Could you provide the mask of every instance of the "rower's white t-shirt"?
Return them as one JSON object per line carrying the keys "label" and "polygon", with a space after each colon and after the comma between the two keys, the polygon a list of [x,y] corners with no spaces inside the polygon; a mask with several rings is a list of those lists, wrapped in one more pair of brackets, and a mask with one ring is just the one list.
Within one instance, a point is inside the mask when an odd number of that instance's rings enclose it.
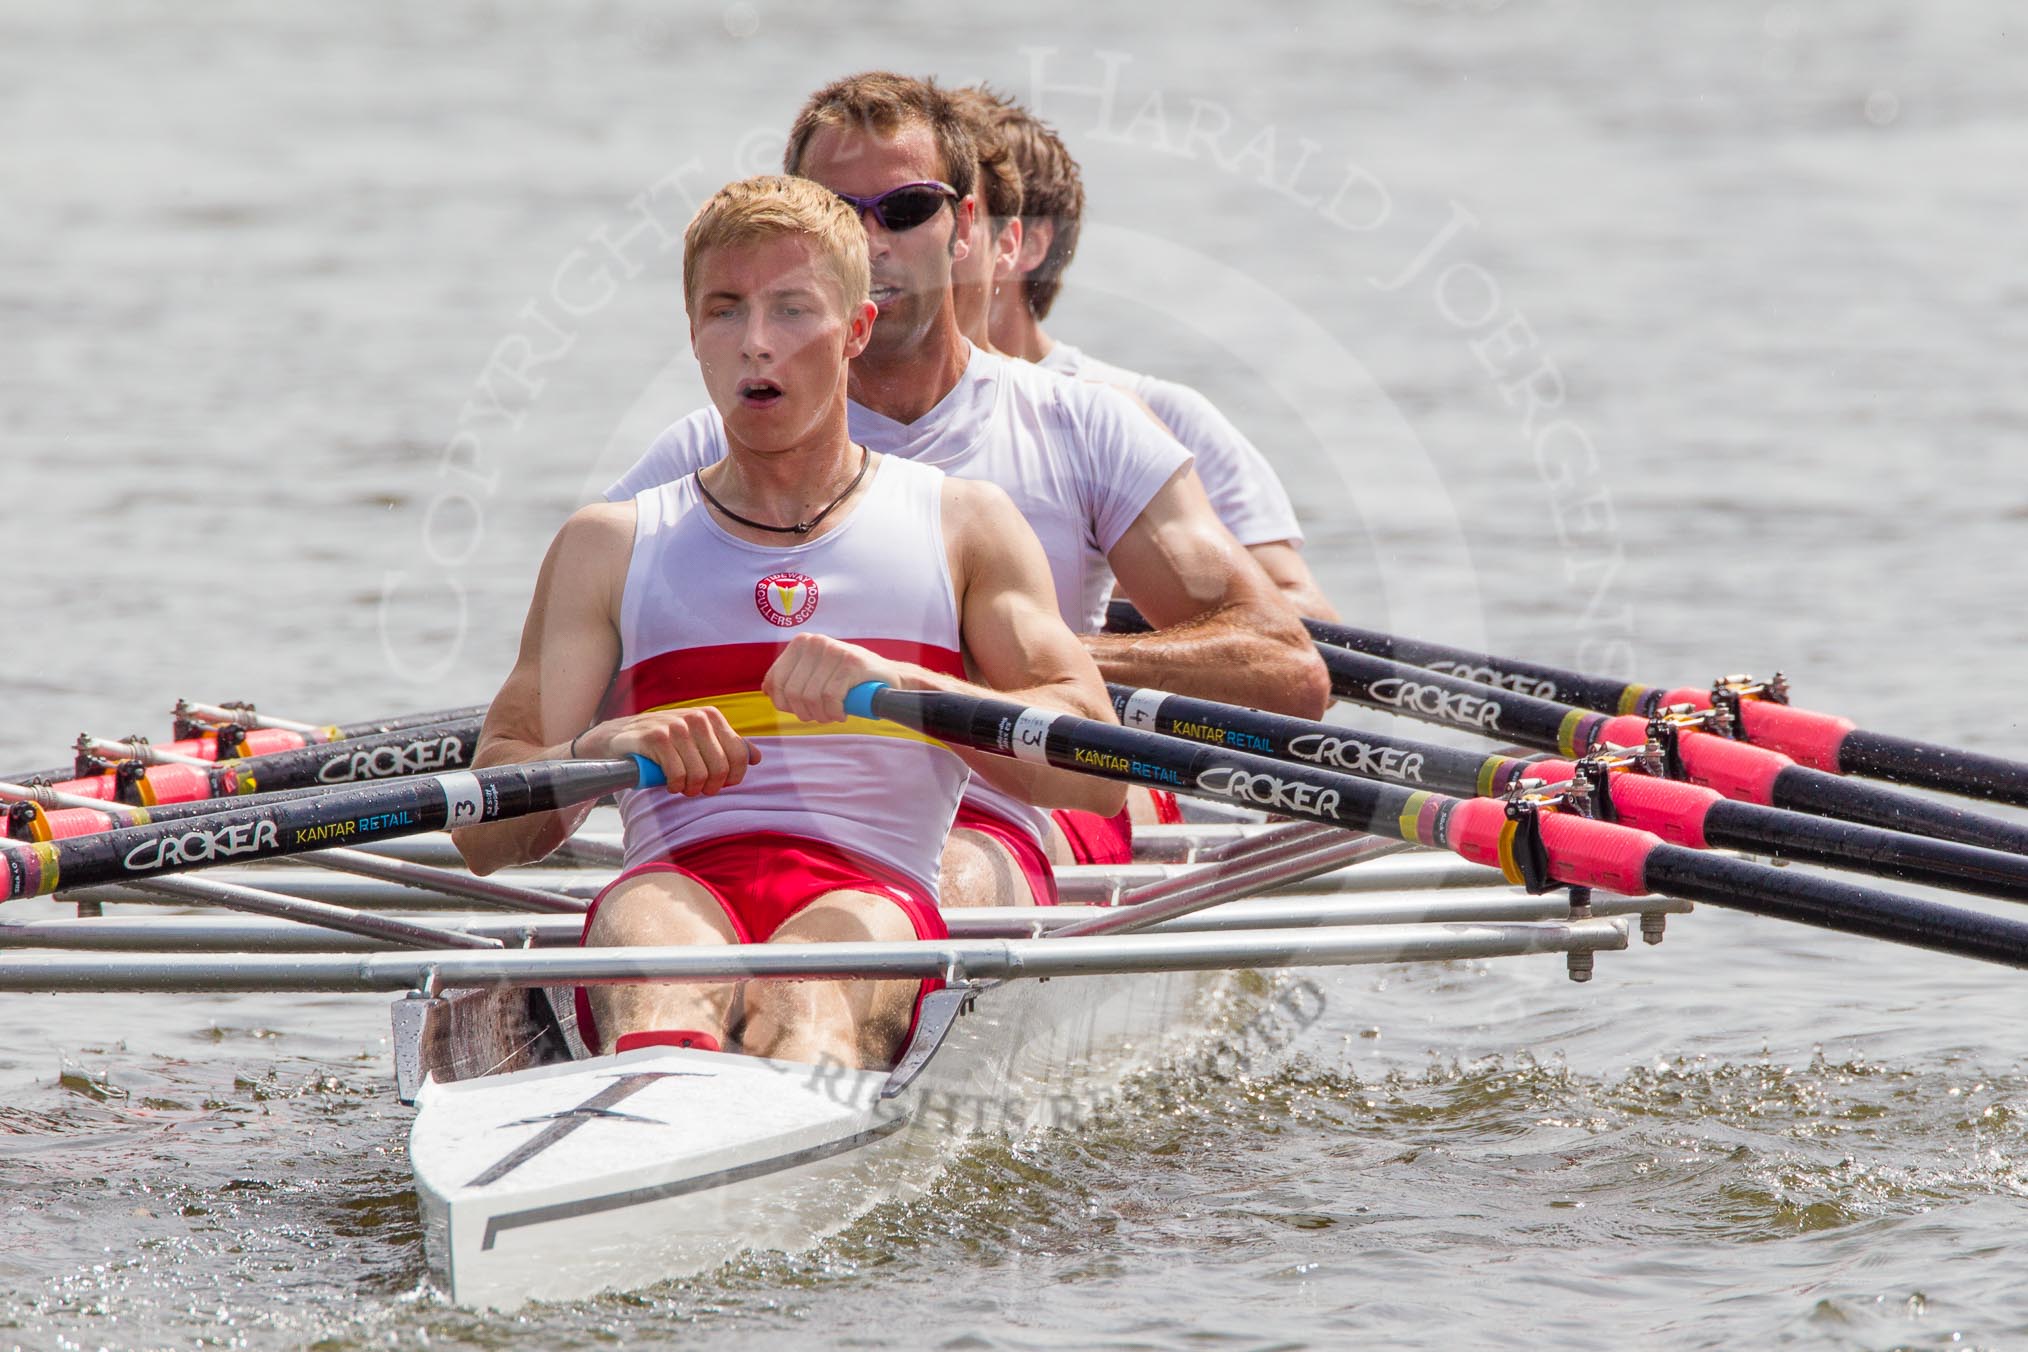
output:
{"label": "rower's white t-shirt", "polygon": [[1036,365],[1066,376],[1099,382],[1132,392],[1150,407],[1195,459],[1195,467],[1218,517],[1241,543],[1248,546],[1281,541],[1301,542],[1302,536],[1289,495],[1269,460],[1203,394],[1188,386],[1135,372],[1095,358],[1059,340]]}

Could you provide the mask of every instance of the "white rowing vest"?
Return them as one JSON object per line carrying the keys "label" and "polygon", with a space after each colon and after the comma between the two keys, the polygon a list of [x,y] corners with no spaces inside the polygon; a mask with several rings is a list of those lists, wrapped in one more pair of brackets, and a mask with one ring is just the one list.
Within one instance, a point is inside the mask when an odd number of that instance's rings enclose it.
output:
{"label": "white rowing vest", "polygon": [[[963,478],[991,481],[1007,492],[1041,541],[1052,575],[1060,615],[1075,633],[1101,630],[1114,579],[1106,557],[1165,483],[1191,461],[1190,453],[1127,398],[1102,384],[1066,377],[969,346],[970,358],[957,384],[931,410],[910,424],[900,423],[852,402],[847,405],[851,437],[874,450]],[[723,420],[709,406],[672,425],[604,495],[614,501],[690,473],[724,455]],[[1047,838],[1048,815],[974,775],[965,799],[1024,830],[1039,843]]]}
{"label": "white rowing vest", "polygon": [[920,734],[887,722],[854,718],[838,724],[808,724],[780,712],[760,690],[764,675],[790,639],[801,633],[820,633],[940,672],[963,676],[958,618],[942,528],[940,471],[884,457],[873,466],[867,489],[844,522],[813,541],[785,546],[758,545],[732,536],[703,504],[693,473],[648,489],[636,497],[637,527],[620,613],[621,667],[602,711],[605,718],[663,708],[715,705],[762,753],[740,784],[710,797],[677,797],[657,788],[620,795],[627,865],[649,862],[674,850],[732,834],[771,831],[822,841],[890,867],[935,894],[941,855],[968,772],[954,752]]}

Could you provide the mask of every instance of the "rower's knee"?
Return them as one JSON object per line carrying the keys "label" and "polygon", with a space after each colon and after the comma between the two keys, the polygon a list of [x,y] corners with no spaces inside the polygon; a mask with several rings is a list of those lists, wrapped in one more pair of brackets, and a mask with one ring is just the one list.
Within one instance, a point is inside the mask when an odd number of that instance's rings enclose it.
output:
{"label": "rower's knee", "polygon": [[1036,904],[1026,877],[1015,858],[995,840],[980,832],[960,828],[950,831],[942,858],[938,903],[944,908],[991,906],[1019,906]]}
{"label": "rower's knee", "polygon": [[1127,805],[1131,822],[1135,827],[1161,824],[1161,815],[1150,790],[1140,786],[1131,786],[1128,793]]}
{"label": "rower's knee", "polygon": [[[583,940],[585,947],[676,946],[737,943],[737,933],[716,898],[696,880],[674,872],[659,871],[637,875],[617,885],[601,899]],[[724,1044],[730,1041],[730,1008],[737,987],[730,983],[596,984],[584,987],[602,1047],[607,1050],[625,1033],[677,1028],[706,1032]]]}
{"label": "rower's knee", "polygon": [[[745,985],[744,1049],[758,1055],[817,1064],[840,1063],[859,1068],[892,1064],[908,1025],[919,982],[912,980],[787,981],[756,979]],[[824,895],[796,913],[777,930],[769,943],[861,942],[904,943],[918,938],[914,923],[904,909],[880,894],[841,891]]]}

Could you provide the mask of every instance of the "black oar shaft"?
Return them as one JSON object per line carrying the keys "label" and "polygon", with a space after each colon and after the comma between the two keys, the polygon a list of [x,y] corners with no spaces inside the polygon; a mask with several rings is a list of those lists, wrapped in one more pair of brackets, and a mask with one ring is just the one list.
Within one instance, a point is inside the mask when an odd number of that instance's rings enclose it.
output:
{"label": "black oar shaft", "polygon": [[[1628,771],[1607,778],[1608,803],[1625,822],[1674,841],[1736,849],[2011,900],[2028,901],[2028,857],[1906,832],[1725,799],[1701,785],[1666,784]],[[1569,762],[1554,760],[1539,764],[1504,756],[1481,756],[1468,751],[1156,691],[1113,685],[1109,689],[1122,724],[1222,747],[1311,764],[1399,784],[1462,795],[1499,796],[1530,775],[1559,781],[1571,775]]]}
{"label": "black oar shaft", "polygon": [[1457,728],[1567,756],[1581,755],[1592,748],[1608,719],[1603,713],[1578,709],[1530,695],[1507,692],[1407,664],[1325,645],[1319,649],[1338,697],[1417,720]]}
{"label": "black oar shaft", "polygon": [[1987,849],[2028,856],[2028,826],[1921,798],[1899,791],[1845,779],[1801,766],[1789,766],[1775,776],[1770,795],[1772,806],[1859,822],[1890,830],[1914,833]]}
{"label": "black oar shaft", "polygon": [[[1454,850],[1469,858],[1509,866],[1513,847],[1501,804],[1486,799],[1460,800],[1075,717],[1028,709],[1009,702],[942,693],[900,692],[872,685],[854,691],[847,711],[890,719],[944,740],[1113,779],[1156,786]],[[1716,904],[2015,966],[2028,966],[2028,923],[1968,912],[1669,845],[1645,831],[1551,812],[1541,819],[1549,875],[1554,881],[1624,892],[1662,891]],[[1664,862],[1651,874],[1646,865],[1658,857]],[[1838,911],[1850,907],[1850,924]]]}
{"label": "black oar shaft", "polygon": [[[1790,763],[1776,752],[1703,733],[1683,733],[1683,758],[1691,778],[1738,799],[1991,849],[2028,855],[2028,827]],[[1425,721],[1507,739],[1572,757],[1584,754],[1611,736],[1635,742],[1638,722],[1491,688],[1458,678],[1327,645],[1320,650],[1332,677],[1334,693],[1358,703]]]}
{"label": "black oar shaft", "polygon": [[[1856,728],[1847,720],[1756,697],[1740,701],[1746,738],[1822,770],[1874,778],[2020,806],[2028,806],[2028,763]],[[1689,700],[1701,706],[1711,702],[1706,692],[1648,686],[1444,644],[1410,639],[1349,625],[1305,620],[1312,637],[1326,647],[1354,651],[1521,694],[1618,715],[1651,715],[1668,701]],[[1146,625],[1130,603],[1115,601],[1108,616],[1109,627],[1127,632]]]}
{"label": "black oar shaft", "polygon": [[[1311,637],[1321,645],[1420,668],[1521,695],[1613,714],[1651,714],[1657,706],[1663,691],[1645,686],[1443,644],[1405,638],[1354,626],[1306,618],[1304,623]],[[1129,601],[1113,600],[1108,609],[1107,628],[1120,632],[1134,632],[1147,629],[1146,621]]]}
{"label": "black oar shaft", "polygon": [[[280,789],[342,784],[459,769],[469,764],[476,750],[481,721],[474,717],[412,726],[238,759],[229,759],[204,766],[160,765],[144,768],[133,788],[140,793],[142,783],[157,802],[175,802]],[[87,781],[72,780],[68,771],[45,771],[30,777],[89,792],[91,784],[110,782],[102,775]]]}
{"label": "black oar shaft", "polygon": [[348,739],[436,724],[474,723],[483,719],[489,706],[484,703],[450,709],[415,713],[376,720],[369,719],[333,725],[339,738]]}
{"label": "black oar shaft", "polygon": [[[1746,712],[1749,738],[1840,773],[1869,777],[2028,807],[2028,763],[1855,728],[1846,720],[1760,703]],[[1352,626],[1305,621],[1313,637],[1321,643],[1393,660],[1510,691],[1615,714],[1652,714],[1671,694],[1670,690],[1589,675],[1543,664],[1385,634]]]}
{"label": "black oar shaft", "polygon": [[1111,684],[1108,688],[1123,727],[1154,731],[1229,749],[1286,759],[1414,787],[1468,795],[1501,795],[1526,775],[1530,762],[1505,755],[1488,755],[1170,693]]}
{"label": "black oar shaft", "polygon": [[353,845],[547,811],[638,784],[641,768],[630,760],[541,762],[390,781],[256,807],[223,806],[216,813],[186,821],[130,827],[68,840],[0,847],[0,900],[204,867],[285,856],[334,845]]}
{"label": "black oar shaft", "polygon": [[1704,841],[1711,846],[1739,850],[2014,901],[2028,901],[2028,856],[1896,830],[1723,799],[1710,805],[1703,824]]}
{"label": "black oar shaft", "polygon": [[2020,806],[2028,806],[2028,764],[1856,728],[1847,734],[1837,750],[1841,769],[1850,773]]}
{"label": "black oar shaft", "polygon": [[1363,830],[1403,839],[1400,817],[1419,795],[1413,790],[1337,772],[1189,742],[1174,737],[1063,715],[1053,717],[1006,701],[882,689],[872,707],[875,714],[941,739],[1063,768]]}
{"label": "black oar shaft", "polygon": [[1446,645],[1403,638],[1352,626],[1305,620],[1310,633],[1319,642],[1409,664],[1516,693],[1616,714],[1651,714],[1664,694],[1661,689]]}
{"label": "black oar shaft", "polygon": [[480,726],[478,718],[414,726],[232,762],[255,792],[357,783],[456,770],[468,766],[476,750]]}
{"label": "black oar shaft", "polygon": [[237,807],[257,807],[328,794],[333,790],[313,786],[217,799],[202,799],[143,807],[108,803],[106,810],[81,807],[60,807],[48,810],[52,825],[89,821],[85,828],[60,830],[55,834],[62,837],[115,828],[131,820],[129,813],[140,812],[142,823],[158,823],[206,816]]}
{"label": "black oar shaft", "polygon": [[1920,899],[1880,893],[1827,877],[1776,872],[1744,861],[1664,844],[1649,855],[1645,871],[1649,885],[1657,891],[1776,918],[2015,967],[2028,967],[2028,924]]}

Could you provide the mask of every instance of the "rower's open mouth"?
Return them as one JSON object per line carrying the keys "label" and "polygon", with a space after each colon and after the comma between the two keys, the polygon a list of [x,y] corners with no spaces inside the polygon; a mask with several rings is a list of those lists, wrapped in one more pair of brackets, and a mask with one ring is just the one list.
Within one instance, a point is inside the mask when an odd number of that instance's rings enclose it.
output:
{"label": "rower's open mouth", "polygon": [[771,380],[759,379],[742,381],[738,388],[739,398],[746,404],[757,407],[767,407],[778,401],[784,396],[781,387]]}
{"label": "rower's open mouth", "polygon": [[870,288],[869,297],[878,308],[884,308],[902,294],[902,289],[894,284],[876,283]]}

